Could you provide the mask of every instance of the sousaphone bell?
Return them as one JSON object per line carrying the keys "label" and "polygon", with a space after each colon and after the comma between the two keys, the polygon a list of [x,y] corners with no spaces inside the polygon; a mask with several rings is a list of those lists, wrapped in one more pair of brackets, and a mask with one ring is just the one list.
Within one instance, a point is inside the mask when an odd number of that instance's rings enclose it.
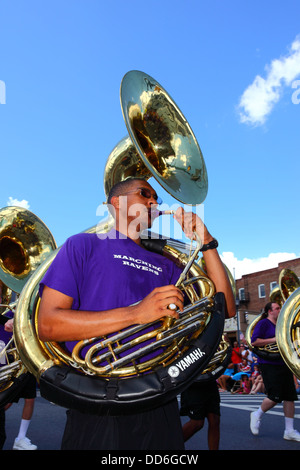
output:
{"label": "sousaphone bell", "polygon": [[292,270],[286,269],[280,273],[280,283],[282,295],[284,302],[277,320],[276,331],[276,340],[278,347],[280,353],[285,362],[295,376],[300,380],[300,282],[298,277]]}
{"label": "sousaphone bell", "polygon": [[14,206],[10,206],[0,209],[0,280],[2,287],[2,302],[0,306],[0,339],[2,346],[0,354],[0,407],[10,402],[26,383],[28,376],[28,371],[21,359],[14,340],[14,333],[10,337],[4,330],[4,323],[14,316],[18,302],[18,296],[22,291],[30,277],[56,247],[55,241],[47,226],[34,214],[25,208]]}

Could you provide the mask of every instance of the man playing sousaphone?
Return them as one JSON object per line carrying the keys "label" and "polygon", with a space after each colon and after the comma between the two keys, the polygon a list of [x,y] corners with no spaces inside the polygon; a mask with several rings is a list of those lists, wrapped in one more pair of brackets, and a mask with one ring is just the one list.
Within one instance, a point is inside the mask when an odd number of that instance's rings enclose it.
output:
{"label": "man playing sousaphone", "polygon": [[[295,403],[298,399],[293,378],[293,374],[285,362],[282,357],[274,359],[270,356],[269,358],[265,358],[258,355],[258,362],[266,391],[266,396],[260,406],[250,414],[250,427],[252,434],[258,435],[262,418],[264,417],[266,413],[278,404],[283,402],[284,420],[284,424],[285,428],[283,438],[287,440],[291,440],[300,442],[300,433],[294,427]],[[278,303],[270,301],[266,305],[260,319],[257,323],[252,334],[251,341],[252,345],[259,348],[268,344],[272,344],[276,343],[276,326],[281,308]]]}
{"label": "man playing sousaphone", "polygon": [[[145,250],[141,242],[141,232],[151,226],[153,218],[152,209],[156,208],[159,202],[157,194],[146,180],[132,178],[119,183],[112,188],[107,201],[113,209],[115,220],[115,226],[105,237],[84,233],[70,237],[59,251],[41,283],[41,291],[42,295],[39,318],[39,336],[42,341],[70,342],[97,336],[103,336],[125,328],[134,324],[145,324],[166,316],[178,318],[178,312],[168,309],[172,303],[182,312],[184,301],[182,291],[174,286],[182,271],[173,262],[162,255]],[[151,410],[116,416],[112,416],[106,410],[105,415],[92,415],[69,409],[67,422],[62,444],[62,449],[122,450],[126,449],[179,450],[184,448],[180,418],[176,398],[167,403]],[[228,317],[235,316],[235,303],[230,283],[225,269],[216,249],[216,243],[198,216],[179,209],[173,215],[188,237],[192,238],[194,231],[201,237],[203,244],[203,254],[208,276],[214,284],[217,292],[223,292],[226,300]],[[123,262],[125,258],[136,261],[129,263]]]}

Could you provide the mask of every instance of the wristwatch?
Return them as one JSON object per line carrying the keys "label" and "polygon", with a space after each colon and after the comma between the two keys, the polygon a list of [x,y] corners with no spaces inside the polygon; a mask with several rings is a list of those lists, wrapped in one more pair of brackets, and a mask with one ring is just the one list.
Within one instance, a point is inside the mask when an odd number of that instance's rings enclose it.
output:
{"label": "wristwatch", "polygon": [[212,249],[214,249],[218,247],[218,241],[215,239],[214,239],[208,243],[203,245],[200,251],[204,252],[205,251]]}

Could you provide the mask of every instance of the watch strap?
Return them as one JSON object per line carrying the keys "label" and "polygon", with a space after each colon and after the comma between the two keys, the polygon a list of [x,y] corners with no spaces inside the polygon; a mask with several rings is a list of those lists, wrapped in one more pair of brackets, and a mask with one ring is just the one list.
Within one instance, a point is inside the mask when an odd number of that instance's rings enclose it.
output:
{"label": "watch strap", "polygon": [[214,239],[208,243],[203,245],[200,251],[204,252],[205,251],[212,249],[214,249],[218,247],[218,241],[215,239]]}

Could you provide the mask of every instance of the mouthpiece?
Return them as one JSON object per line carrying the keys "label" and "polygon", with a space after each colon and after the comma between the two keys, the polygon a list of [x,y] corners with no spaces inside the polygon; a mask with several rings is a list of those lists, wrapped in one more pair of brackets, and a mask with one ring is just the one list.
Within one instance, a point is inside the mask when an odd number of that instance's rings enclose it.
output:
{"label": "mouthpiece", "polygon": [[173,210],[168,210],[164,211],[159,211],[159,215],[171,215],[175,213]]}
{"label": "mouthpiece", "polygon": [[156,209],[155,209],[151,211],[151,215],[155,217],[158,217],[162,215],[170,215],[174,214],[174,211],[170,210],[161,211]]}

